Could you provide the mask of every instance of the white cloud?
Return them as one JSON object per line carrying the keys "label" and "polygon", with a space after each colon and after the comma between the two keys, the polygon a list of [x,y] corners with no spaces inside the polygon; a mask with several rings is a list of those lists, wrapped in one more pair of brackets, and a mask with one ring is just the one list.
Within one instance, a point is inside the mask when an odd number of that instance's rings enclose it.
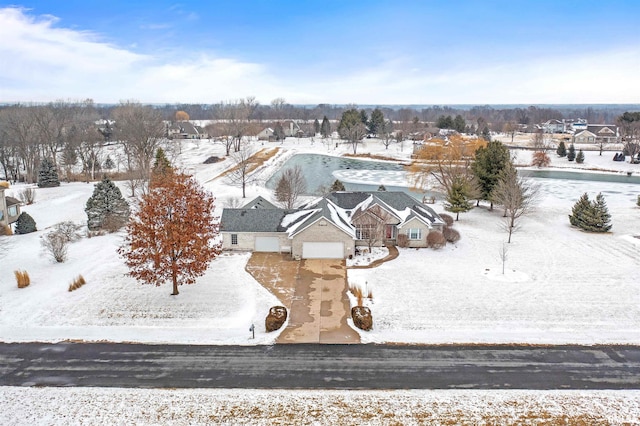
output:
{"label": "white cloud", "polygon": [[329,72],[325,62],[322,72],[314,72],[313,64],[285,70],[285,75],[277,76],[266,65],[182,49],[175,55],[141,54],[107,43],[94,33],[61,28],[56,18],[49,16],[34,17],[22,8],[0,8],[0,56],[8,59],[0,70],[0,102],[21,101],[48,101],[63,98],[81,99],[91,98],[98,102],[116,102],[122,99],[137,99],[143,102],[187,102],[210,103],[252,95],[265,104],[277,97],[283,97],[292,103],[428,104],[474,103],[479,104],[504,103],[640,103],[640,80],[636,78],[640,65],[640,49],[636,47],[598,52],[587,51],[570,56],[503,61],[486,64],[460,62],[450,65],[434,58],[428,63],[409,57],[389,58],[375,66],[365,62],[359,70],[346,71],[338,64]]}

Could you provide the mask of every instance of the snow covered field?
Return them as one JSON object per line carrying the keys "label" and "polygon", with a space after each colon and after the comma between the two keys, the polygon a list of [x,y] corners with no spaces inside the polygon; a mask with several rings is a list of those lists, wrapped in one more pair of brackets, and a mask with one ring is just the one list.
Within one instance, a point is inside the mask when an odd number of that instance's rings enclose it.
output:
{"label": "snow covered field", "polygon": [[[465,213],[455,225],[463,239],[439,251],[402,249],[400,257],[375,269],[349,270],[349,279],[355,282],[366,282],[373,292],[374,331],[362,334],[363,341],[374,342],[451,343],[640,343],[640,285],[636,279],[640,264],[640,209],[634,205],[640,185],[538,179],[544,193],[533,214],[521,220],[522,227],[512,238],[503,276],[499,252],[506,238],[499,209],[491,212],[484,206]],[[122,234],[85,238],[71,245],[67,263],[55,264],[40,250],[39,238],[53,225],[64,220],[85,223],[84,204],[93,191],[93,184],[63,183],[60,188],[36,189],[36,204],[22,208],[35,218],[40,232],[3,238],[4,256],[0,258],[0,341],[59,341],[63,340],[159,342],[229,344],[257,344],[274,342],[276,335],[264,333],[264,319],[269,307],[278,303],[275,297],[258,285],[244,270],[248,254],[223,255],[212,263],[206,275],[193,286],[182,286],[178,297],[169,297],[170,288],[145,286],[126,276],[126,267],[115,251],[122,241]],[[171,159],[177,166],[193,174],[217,196],[219,209],[233,197],[240,197],[241,190],[216,177],[230,165],[229,160],[210,165],[201,164],[210,155],[224,156],[223,147],[207,141],[184,142]],[[604,194],[613,218],[613,232],[605,235],[586,234],[570,227],[567,217],[575,200],[584,192]],[[339,155],[350,152],[348,146],[330,147],[305,139],[289,139],[282,144],[256,144],[258,148],[279,147],[279,153],[260,169],[264,181],[293,154],[310,152]],[[610,153],[587,152],[584,168],[640,172],[640,165],[612,162]],[[369,140],[358,151],[408,160],[411,146],[391,146],[387,151],[379,142]],[[354,177],[346,170],[339,174],[341,179],[380,184],[381,174],[358,171]],[[15,269],[28,270],[32,283],[29,288],[17,289],[13,275]],[[258,195],[271,196],[270,191],[258,184],[247,188],[248,200]],[[81,273],[88,283],[74,292],[67,291],[70,282]],[[401,184],[405,176],[394,172],[385,183]],[[256,323],[256,340],[249,339],[248,327]],[[566,166],[567,161],[553,156],[553,166]],[[531,152],[517,152],[520,163]],[[21,188],[18,184],[8,192],[16,195]],[[433,205],[441,213],[442,204]]]}
{"label": "snow covered field", "polygon": [[280,424],[315,425],[320,424],[344,425],[363,424],[402,425],[433,424],[524,424],[640,425],[640,391],[552,391],[490,390],[382,391],[242,390],[193,389],[171,390],[92,388],[23,388],[0,387],[0,398],[4,401],[0,416],[0,424],[7,425],[41,424],[54,425],[90,425],[125,424],[148,425],[168,424],[176,425],[211,424],[265,425]]}

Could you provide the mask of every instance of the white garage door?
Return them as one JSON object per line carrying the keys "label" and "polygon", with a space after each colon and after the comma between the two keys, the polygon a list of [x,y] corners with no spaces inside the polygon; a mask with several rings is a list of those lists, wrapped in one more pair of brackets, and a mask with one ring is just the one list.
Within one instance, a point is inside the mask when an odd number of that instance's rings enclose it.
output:
{"label": "white garage door", "polygon": [[280,250],[278,237],[256,237],[255,242],[254,251],[259,252],[279,252]]}
{"label": "white garage door", "polygon": [[344,258],[344,244],[341,242],[304,242],[303,244],[302,257],[309,259],[319,258],[334,259],[340,259]]}

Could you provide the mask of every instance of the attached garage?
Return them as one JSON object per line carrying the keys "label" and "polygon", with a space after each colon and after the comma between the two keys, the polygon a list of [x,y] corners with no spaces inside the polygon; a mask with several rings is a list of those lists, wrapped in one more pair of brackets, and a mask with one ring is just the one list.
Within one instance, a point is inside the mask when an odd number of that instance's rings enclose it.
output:
{"label": "attached garage", "polygon": [[302,258],[309,259],[344,259],[344,243],[340,242],[304,242],[302,249]]}
{"label": "attached garage", "polygon": [[259,252],[279,252],[280,250],[279,237],[264,237],[256,236],[255,239],[254,251]]}

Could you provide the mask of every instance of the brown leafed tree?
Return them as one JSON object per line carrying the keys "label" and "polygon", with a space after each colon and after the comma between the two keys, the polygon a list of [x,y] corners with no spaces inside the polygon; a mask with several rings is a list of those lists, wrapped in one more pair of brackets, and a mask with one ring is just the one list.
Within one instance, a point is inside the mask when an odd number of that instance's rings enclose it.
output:
{"label": "brown leafed tree", "polygon": [[158,286],[171,279],[173,286],[172,295],[178,295],[178,284],[193,284],[198,276],[202,276],[211,261],[218,256],[221,250],[221,245],[215,242],[219,232],[218,218],[213,216],[215,198],[198,184],[193,177],[182,173],[170,173],[161,181],[154,181],[149,192],[142,197],[138,212],[133,215],[127,228],[126,242],[119,250],[130,270],[129,275],[144,283],[153,284]]}
{"label": "brown leafed tree", "polygon": [[189,121],[190,118],[188,113],[184,111],[180,110],[175,113],[175,120],[178,121]]}

